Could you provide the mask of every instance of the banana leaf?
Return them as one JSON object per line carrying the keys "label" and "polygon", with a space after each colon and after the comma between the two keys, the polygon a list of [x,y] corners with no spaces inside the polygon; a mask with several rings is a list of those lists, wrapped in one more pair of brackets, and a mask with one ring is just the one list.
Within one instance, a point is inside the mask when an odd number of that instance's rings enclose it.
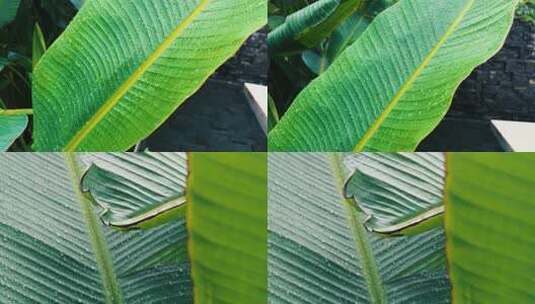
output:
{"label": "banana leaf", "polygon": [[189,264],[185,253],[186,241],[186,227],[183,219],[151,230],[122,232],[109,228],[100,222],[89,197],[81,192],[79,183],[83,172],[89,166],[91,156],[79,156],[68,154],[5,153],[0,155],[0,236],[0,293],[4,302],[16,303],[192,303]]}
{"label": "banana leaf", "polygon": [[465,0],[435,1],[431,6],[427,0],[402,0],[377,16],[372,23],[356,42],[349,46],[324,73],[313,81],[297,96],[292,105],[277,125],[269,134],[269,150],[274,151],[381,151],[386,152],[413,151],[443,118],[450,105],[455,90],[474,68],[487,60],[500,49],[511,26],[517,0]]}
{"label": "banana leaf", "polygon": [[1,28],[12,21],[13,21],[16,16],[20,4],[20,0],[0,0],[0,28]]}
{"label": "banana leaf", "polygon": [[321,0],[308,5],[301,9],[286,17],[285,22],[269,33],[267,41],[270,53],[274,54],[282,52],[291,52],[300,50],[304,48],[304,46],[297,42],[298,37],[311,28],[319,25],[323,22],[328,19],[331,14],[336,10],[340,3],[340,0]]}
{"label": "banana leaf", "polygon": [[311,153],[270,153],[269,158],[268,201],[268,251],[269,303],[337,303],[449,303],[451,290],[446,273],[443,229],[439,227],[418,235],[388,238],[366,231],[363,225],[364,215],[355,207],[353,202],[344,198],[343,192],[344,182],[349,173],[343,164],[341,154]]}
{"label": "banana leaf", "polygon": [[185,153],[160,153],[122,154],[106,154],[102,161],[100,155],[92,156],[94,164],[83,179],[82,185],[107,212],[99,214],[104,222],[125,229],[154,227],[156,223],[160,225],[183,216],[185,208],[188,228],[188,247],[191,264],[191,274],[194,286],[195,303],[265,303],[267,298],[266,249],[267,240],[266,231],[266,192],[266,153],[192,153],[188,154],[189,170],[185,203],[163,212],[161,207],[173,202],[178,194],[181,198],[185,192],[184,178],[186,171]]}
{"label": "banana leaf", "polygon": [[533,258],[535,254],[535,174],[535,154],[509,153],[452,153],[447,156],[448,177],[447,182],[445,224],[446,228],[448,265],[453,289],[452,300],[456,303],[535,303],[535,262]]}
{"label": "banana leaf", "polygon": [[94,200],[100,208],[99,216],[106,225],[122,228],[150,228],[177,218],[183,218],[185,214],[185,193],[187,173],[187,161],[185,153],[115,153],[113,154],[94,154],[92,158],[92,165],[83,177],[81,185],[83,191],[89,192]]}
{"label": "banana leaf", "polygon": [[444,155],[440,153],[360,153],[345,158],[346,166],[353,172],[345,185],[345,195],[353,199],[357,205],[366,215],[366,220],[364,224],[369,231],[390,235],[418,233],[443,224],[443,217],[444,207],[443,200],[445,173]]}
{"label": "banana leaf", "polygon": [[0,151],[7,151],[8,149],[18,137],[22,134],[26,127],[28,123],[28,118],[26,115],[4,116],[2,114],[2,110],[0,107]]}
{"label": "banana leaf", "polygon": [[119,0],[87,0],[66,30],[50,47],[34,70],[32,85],[32,95],[35,114],[34,121],[34,150],[42,151],[124,151],[152,133],[160,125],[227,59],[232,56],[251,33],[266,23],[266,0],[165,0],[143,1]]}
{"label": "banana leaf", "polygon": [[266,153],[192,153],[189,160],[190,172],[187,195],[188,207],[187,215],[189,236],[189,248],[195,303],[231,303],[235,304],[266,303],[267,299],[267,233],[266,229],[267,197],[267,164]]}

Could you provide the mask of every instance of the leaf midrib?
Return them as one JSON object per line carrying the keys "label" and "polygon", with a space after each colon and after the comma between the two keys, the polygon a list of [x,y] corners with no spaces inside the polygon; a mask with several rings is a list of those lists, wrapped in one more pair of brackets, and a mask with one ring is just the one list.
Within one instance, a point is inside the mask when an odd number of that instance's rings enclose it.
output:
{"label": "leaf midrib", "polygon": [[135,227],[139,225],[147,222],[158,217],[171,212],[180,208],[186,208],[186,195],[184,194],[169,197],[164,201],[154,205],[158,205],[157,206],[141,214],[123,220],[117,221],[110,221],[108,224],[114,227],[121,228],[125,229]]}
{"label": "leaf midrib", "polygon": [[329,155],[336,186],[348,216],[348,220],[352,231],[356,249],[356,253],[360,258],[363,274],[368,287],[368,291],[371,299],[371,303],[381,304],[386,302],[386,298],[384,288],[374,255],[372,251],[369,238],[365,229],[358,217],[358,212],[351,201],[345,198],[344,197],[345,174],[343,173],[342,162],[339,154],[333,153]]}
{"label": "leaf midrib", "polygon": [[65,147],[62,151],[69,152],[74,152],[83,140],[99,123],[118,103],[122,98],[135,84],[144,74],[163,54],[180,36],[189,25],[193,23],[197,16],[201,14],[211,0],[202,0],[197,6],[173,31],[155,50],[115,92],[109,99],[105,101],[97,111],[74,136]]}
{"label": "leaf midrib", "polygon": [[123,303],[122,296],[117,278],[114,269],[110,253],[99,221],[93,210],[92,203],[81,191],[79,182],[82,176],[81,172],[74,153],[66,153],[65,158],[71,177],[73,190],[79,203],[87,229],[87,233],[90,239],[94,255],[102,281],[102,285],[106,299],[106,303],[111,304],[119,304]]}
{"label": "leaf midrib", "polygon": [[393,98],[387,105],[385,109],[372,125],[368,129],[364,135],[355,146],[353,150],[355,152],[362,152],[368,142],[377,132],[401,99],[427,67],[430,63],[436,54],[447,41],[464,19],[466,15],[474,5],[475,0],[469,0],[465,6],[460,12],[458,17],[451,23],[445,33],[437,43],[430,51],[423,61],[404,84],[400,88]]}

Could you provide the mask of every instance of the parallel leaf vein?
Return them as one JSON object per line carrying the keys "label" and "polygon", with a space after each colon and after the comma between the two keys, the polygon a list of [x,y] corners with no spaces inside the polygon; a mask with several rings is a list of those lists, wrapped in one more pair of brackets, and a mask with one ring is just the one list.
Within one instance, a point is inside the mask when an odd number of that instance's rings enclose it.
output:
{"label": "parallel leaf vein", "polygon": [[455,31],[464,19],[464,18],[473,6],[475,4],[475,0],[469,0],[465,6],[460,12],[457,18],[452,22],[436,45],[431,50],[414,72],[400,88],[389,103],[387,105],[385,109],[377,119],[370,127],[356,145],[353,152],[362,152],[368,142],[377,132],[401,99],[431,62],[434,57]]}
{"label": "parallel leaf vein", "polygon": [[173,31],[137,69],[115,92],[108,100],[106,100],[98,110],[73,137],[63,150],[67,152],[71,152],[75,151],[82,141],[117,104],[122,98],[136,83],[151,66],[163,55],[166,50],[170,48],[173,44],[193,21],[204,11],[211,0],[202,0],[198,5]]}

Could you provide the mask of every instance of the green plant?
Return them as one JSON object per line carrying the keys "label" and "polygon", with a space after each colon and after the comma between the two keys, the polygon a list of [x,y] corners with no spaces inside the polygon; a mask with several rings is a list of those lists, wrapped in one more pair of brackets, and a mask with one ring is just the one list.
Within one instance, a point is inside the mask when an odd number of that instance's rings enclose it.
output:
{"label": "green plant", "polygon": [[531,173],[535,167],[535,154],[413,153],[402,154],[374,153],[347,154],[331,153],[274,153],[269,155],[268,252],[270,303],[531,303],[535,298],[533,273],[535,268],[531,258],[535,252],[533,244],[534,227],[531,222],[535,215],[532,202],[534,178]]}
{"label": "green plant", "polygon": [[517,11],[517,17],[521,20],[535,24],[535,1],[533,0],[522,0]]}
{"label": "green plant", "polygon": [[[262,0],[207,0],[177,1],[87,0],[67,28],[40,57],[34,58],[35,68],[32,75],[33,141],[32,148],[36,151],[125,151],[149,135],[191,95],[198,89],[217,67],[236,52],[246,38],[265,23],[266,2]],[[43,51],[43,44],[36,35],[34,46]],[[82,1],[72,1],[78,8]]]}
{"label": "green plant", "polygon": [[5,153],[0,156],[0,259],[0,291],[3,303],[260,303],[266,299],[266,155],[261,153],[155,153],[115,154]]}
{"label": "green plant", "polygon": [[[270,91],[282,117],[269,133],[269,149],[276,151],[412,151],[439,123],[448,109],[456,89],[475,67],[485,62],[501,48],[512,24],[517,1],[505,0],[467,0],[439,1],[431,5],[425,0],[377,1],[352,1],[354,11],[350,17],[337,19],[337,24],[329,24],[329,35],[317,32],[316,28],[327,21],[343,4],[351,1],[320,0],[288,14],[281,12],[284,22],[273,23],[268,39],[272,60]],[[308,43],[315,34],[319,38],[314,45]],[[271,14],[277,14],[280,9],[272,9]]]}

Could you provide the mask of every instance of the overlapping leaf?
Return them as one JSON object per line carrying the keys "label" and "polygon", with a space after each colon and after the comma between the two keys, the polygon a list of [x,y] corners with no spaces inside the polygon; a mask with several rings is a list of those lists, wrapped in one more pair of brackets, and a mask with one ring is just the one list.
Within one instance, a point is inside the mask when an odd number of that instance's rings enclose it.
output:
{"label": "overlapping leaf", "polygon": [[359,39],[344,51],[325,73],[316,79],[300,93],[279,123],[269,134],[269,149],[275,151],[413,151],[422,139],[434,129],[448,109],[454,92],[461,81],[478,65],[490,58],[502,45],[511,26],[517,1],[505,0],[465,0],[437,1],[430,5],[428,0],[402,0],[378,16]]}
{"label": "overlapping leaf", "polygon": [[33,100],[35,112],[34,149],[40,151],[124,151],[152,132],[188,97],[194,93],[218,66],[235,53],[246,37],[266,22],[266,0],[165,0],[143,1],[121,0],[88,0],[63,34],[48,50],[35,69],[33,83]]}
{"label": "overlapping leaf", "polygon": [[442,224],[442,217],[444,209],[443,199],[445,172],[444,155],[440,153],[361,153],[346,157],[345,164],[354,172],[345,185],[345,195],[354,198],[357,205],[368,217],[365,223],[366,227],[371,231],[388,234],[401,234],[412,233],[431,227]]}
{"label": "overlapping leaf", "polygon": [[146,228],[161,224],[178,217],[183,217],[185,213],[185,187],[187,175],[187,162],[185,153],[119,153],[115,154],[92,154],[92,166],[85,175],[82,181],[82,189],[91,193],[96,203],[101,207],[100,218],[108,225],[124,228],[142,227]]}
{"label": "overlapping leaf", "polygon": [[269,303],[450,303],[450,289],[445,269],[444,246],[444,234],[440,227],[416,236],[391,238],[382,238],[365,230],[362,224],[363,217],[349,200],[344,199],[342,192],[346,171],[338,154],[306,154],[274,153],[269,155],[269,195],[268,212],[269,250],[268,254],[269,276]]}
{"label": "overlapping leaf", "polygon": [[184,220],[147,231],[121,232],[102,225],[94,212],[92,204],[79,190],[79,179],[89,159],[78,161],[74,155],[51,154],[27,154],[17,153],[0,155],[0,233],[2,237],[0,244],[0,293],[4,302],[16,303],[191,303],[189,268],[185,254],[177,255],[178,249],[186,246],[186,233]]}

